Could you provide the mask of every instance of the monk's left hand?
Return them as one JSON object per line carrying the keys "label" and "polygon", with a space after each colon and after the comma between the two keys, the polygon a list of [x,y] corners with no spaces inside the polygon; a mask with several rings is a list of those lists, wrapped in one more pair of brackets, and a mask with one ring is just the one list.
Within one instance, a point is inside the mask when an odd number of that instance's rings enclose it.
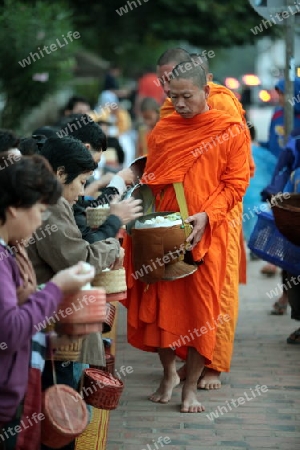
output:
{"label": "monk's left hand", "polygon": [[184,221],[187,223],[191,223],[193,226],[193,230],[189,237],[187,238],[187,242],[191,243],[193,249],[197,245],[201,239],[203,235],[208,222],[208,216],[205,212],[201,212],[189,217]]}

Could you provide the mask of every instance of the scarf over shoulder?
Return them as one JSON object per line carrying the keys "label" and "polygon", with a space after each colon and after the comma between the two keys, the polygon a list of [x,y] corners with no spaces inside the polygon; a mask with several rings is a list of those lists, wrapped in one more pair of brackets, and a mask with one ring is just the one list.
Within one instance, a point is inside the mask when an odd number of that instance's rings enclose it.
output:
{"label": "scarf over shoulder", "polygon": [[[221,111],[210,110],[191,119],[185,119],[175,112],[158,123],[150,135],[148,142],[149,151],[143,180],[147,183],[158,197],[157,204],[163,205],[166,200],[161,201],[158,196],[164,188],[164,200],[166,195],[166,184],[173,201],[175,193],[171,183],[178,182],[184,183],[189,215],[204,211],[208,214],[210,225],[207,229],[203,238],[194,251],[194,258],[201,259],[208,250],[212,230],[225,219],[227,214],[243,196],[248,183],[249,173],[246,162],[247,156],[244,150],[245,140],[244,130],[240,123]],[[199,180],[193,178],[194,185],[186,176],[189,171],[199,172]]]}

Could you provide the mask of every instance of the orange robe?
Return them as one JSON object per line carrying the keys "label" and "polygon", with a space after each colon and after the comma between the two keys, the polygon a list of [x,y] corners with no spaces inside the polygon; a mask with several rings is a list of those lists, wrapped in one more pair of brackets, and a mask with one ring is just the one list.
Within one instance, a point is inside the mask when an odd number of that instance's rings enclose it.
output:
{"label": "orange robe", "polygon": [[[226,275],[220,298],[221,315],[229,314],[231,321],[219,323],[213,362],[209,367],[220,372],[229,372],[233,351],[235,331],[238,315],[238,283],[246,283],[246,255],[241,223],[242,209],[242,201],[232,209],[228,215],[227,221],[235,224],[239,223],[239,226],[230,227],[228,237],[227,261]],[[250,173],[251,178],[254,174],[255,167],[251,151],[251,142],[250,133],[245,118],[245,112],[240,103],[233,93],[226,87],[209,82],[210,90],[208,101],[210,107],[216,109],[224,111],[237,121],[242,122],[245,132],[246,141],[245,150],[248,156]],[[161,118],[169,115],[174,108],[170,99],[166,99],[160,113]],[[186,354],[181,351],[177,351],[178,355],[185,359]]]}
{"label": "orange robe", "polygon": [[[193,250],[193,257],[196,262],[204,257],[204,262],[193,275],[173,281],[161,281],[147,286],[135,278],[132,264],[131,239],[127,236],[124,242],[125,250],[125,265],[127,278],[128,296],[124,303],[128,310],[128,341],[133,346],[146,351],[155,351],[159,348],[177,347],[185,349],[189,346],[195,347],[200,354],[204,356],[207,365],[212,361],[216,337],[216,326],[220,312],[219,298],[226,271],[226,254],[229,224],[226,219],[229,211],[241,201],[249,181],[249,173],[248,160],[244,150],[245,142],[245,135],[240,125],[225,113],[214,110],[210,110],[191,119],[184,119],[175,112],[157,124],[148,139],[148,155],[144,178],[156,196],[156,206],[161,211],[179,211],[172,182],[183,182],[188,208],[190,215],[203,211],[207,213],[209,221],[202,239]],[[220,142],[216,140],[226,132],[227,138]]]}

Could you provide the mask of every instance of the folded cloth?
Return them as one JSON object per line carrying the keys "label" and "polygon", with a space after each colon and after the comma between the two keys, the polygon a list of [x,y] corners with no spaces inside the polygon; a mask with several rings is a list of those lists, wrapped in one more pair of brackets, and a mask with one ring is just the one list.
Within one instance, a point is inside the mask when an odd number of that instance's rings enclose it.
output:
{"label": "folded cloth", "polygon": [[84,341],[82,345],[81,354],[79,358],[79,361],[84,364],[88,364],[100,366],[105,366],[105,352],[102,337],[102,333],[100,332],[90,334]]}

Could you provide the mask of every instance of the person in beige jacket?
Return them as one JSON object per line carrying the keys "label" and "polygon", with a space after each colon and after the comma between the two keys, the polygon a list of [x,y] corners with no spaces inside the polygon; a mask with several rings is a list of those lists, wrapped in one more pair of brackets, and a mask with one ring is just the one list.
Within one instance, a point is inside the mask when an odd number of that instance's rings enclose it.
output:
{"label": "person in beige jacket", "polygon": [[44,145],[41,153],[49,162],[63,187],[62,195],[57,204],[48,208],[49,216],[29,241],[28,252],[36,272],[38,284],[42,284],[48,281],[56,272],[84,260],[94,266],[97,274],[107,268],[111,267],[123,257],[123,252],[117,239],[111,238],[90,244],[83,239],[75,221],[72,207],[83,193],[85,182],[96,166],[90,153],[80,141],[70,137],[63,138],[49,138]]}

